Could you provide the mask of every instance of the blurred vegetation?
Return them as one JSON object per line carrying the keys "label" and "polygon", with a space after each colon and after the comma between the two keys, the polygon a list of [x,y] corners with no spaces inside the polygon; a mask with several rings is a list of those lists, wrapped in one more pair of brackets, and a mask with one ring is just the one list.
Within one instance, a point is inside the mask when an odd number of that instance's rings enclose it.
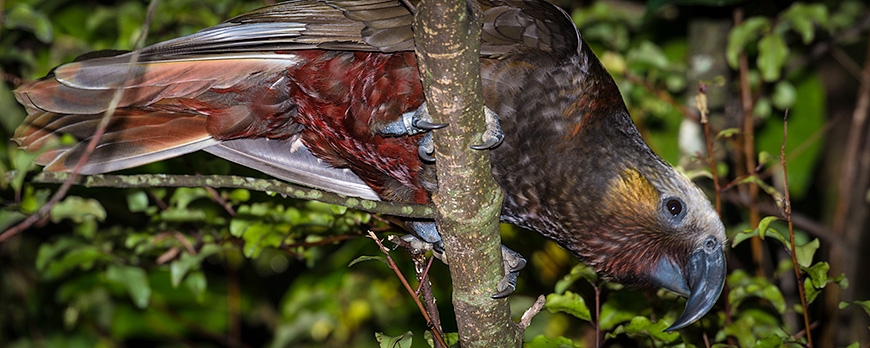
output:
{"label": "blurred vegetation", "polygon": [[[680,167],[723,202],[722,212],[730,240],[728,284],[718,306],[699,323],[674,333],[661,332],[682,310],[683,300],[662,290],[633,289],[606,282],[552,243],[530,232],[503,225],[504,242],[530,259],[510,303],[517,318],[539,294],[547,294],[547,309],[536,316],[526,334],[528,347],[594,346],[596,334],[606,346],[807,346],[802,313],[807,309],[815,346],[868,346],[870,331],[870,288],[860,251],[868,248],[868,165],[846,157],[866,51],[870,8],[859,0],[796,3],[723,1],[581,2],[563,1],[586,39],[616,79],[638,127],[656,153]],[[101,189],[77,187],[38,225],[0,244],[0,347],[226,346],[243,347],[328,347],[429,346],[424,320],[392,271],[381,262],[349,263],[362,256],[382,256],[365,232],[401,233],[380,217],[315,202],[291,200],[266,193],[234,189],[212,191],[204,188]],[[89,50],[132,48],[149,5],[142,1],[6,0],[2,5],[0,48],[0,136],[8,139],[25,114],[10,91]],[[37,211],[58,186],[28,182],[32,157],[0,141],[0,221],[2,231]],[[159,2],[147,41],[155,42],[187,34],[269,2],[231,0]],[[258,174],[201,153],[131,170],[138,173]],[[716,194],[694,102],[700,82],[706,87],[720,192]],[[456,331],[450,303],[450,281],[446,266],[435,261],[431,273],[445,332]],[[787,179],[795,219],[794,246],[781,213]],[[788,116],[787,177],[783,176],[779,158],[786,112]],[[413,264],[406,252],[391,252],[408,278],[413,279]],[[841,168],[854,168],[853,189],[845,195],[837,185],[847,178]],[[867,122],[856,139],[870,149]],[[790,253],[794,252],[804,284],[797,283]],[[804,286],[809,304],[803,308],[797,286]]]}

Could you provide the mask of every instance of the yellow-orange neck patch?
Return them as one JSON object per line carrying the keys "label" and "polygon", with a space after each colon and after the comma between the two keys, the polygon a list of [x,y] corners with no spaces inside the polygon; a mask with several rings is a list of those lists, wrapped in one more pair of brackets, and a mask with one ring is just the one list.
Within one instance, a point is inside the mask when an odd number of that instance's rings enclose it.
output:
{"label": "yellow-orange neck patch", "polygon": [[660,198],[658,190],[639,172],[633,168],[626,168],[620,172],[618,177],[610,182],[605,198],[607,209],[613,211],[621,211],[625,215],[627,211],[639,214],[647,215],[651,212],[657,211]]}

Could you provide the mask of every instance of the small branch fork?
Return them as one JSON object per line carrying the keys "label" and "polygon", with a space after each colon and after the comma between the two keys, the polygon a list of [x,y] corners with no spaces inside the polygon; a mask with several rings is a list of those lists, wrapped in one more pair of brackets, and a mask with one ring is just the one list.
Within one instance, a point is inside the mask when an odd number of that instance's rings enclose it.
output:
{"label": "small branch fork", "polygon": [[[418,308],[426,321],[427,325],[431,331],[435,340],[444,348],[448,347],[443,337],[440,326],[435,324],[436,321],[440,321],[440,319],[433,320],[426,308],[421,301],[415,289],[411,287],[407,280],[399,269],[397,265],[391,257],[389,251],[372,231],[368,231],[368,237],[375,241],[381,251],[386,257],[389,266],[395,273],[407,291],[413,298]],[[422,278],[424,279],[428,279],[425,273]]]}

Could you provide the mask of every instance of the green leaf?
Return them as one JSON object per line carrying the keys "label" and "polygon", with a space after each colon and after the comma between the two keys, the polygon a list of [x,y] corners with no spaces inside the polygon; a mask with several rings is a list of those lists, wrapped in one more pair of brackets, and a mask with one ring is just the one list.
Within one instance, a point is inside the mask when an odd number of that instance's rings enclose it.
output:
{"label": "green leaf", "polygon": [[211,197],[207,190],[200,188],[187,188],[183,187],[175,190],[175,191],[170,199],[170,203],[176,205],[179,209],[184,210],[189,206],[191,202],[200,198],[209,198]]}
{"label": "green leaf", "polygon": [[758,47],[759,53],[757,59],[757,64],[763,80],[767,82],[773,82],[780,78],[782,68],[786,61],[789,53],[789,49],[781,36],[774,33],[767,33],[758,43]]}
{"label": "green leaf", "polygon": [[765,217],[759,222],[757,230],[759,231],[759,234],[763,239],[769,230],[769,227],[770,223],[774,221],[779,220],[779,218],[775,216],[769,216]]}
{"label": "green leaf", "polygon": [[148,209],[149,201],[147,194],[143,191],[133,191],[127,195],[127,199],[128,209],[132,212],[144,212]]}
{"label": "green leaf", "polygon": [[751,238],[754,237],[758,236],[758,231],[757,229],[749,230],[751,229],[747,229],[742,231],[733,237],[732,242],[732,248],[734,248],[738,245],[742,243],[742,242]]}
{"label": "green leaf", "polygon": [[170,275],[171,283],[174,288],[177,288],[188,273],[192,270],[199,269],[201,264],[204,259],[221,251],[221,249],[218,245],[212,244],[205,244],[202,248],[195,256],[185,252],[176,260],[170,264]]}
{"label": "green leaf", "polygon": [[757,341],[755,347],[760,348],[775,348],[782,347],[783,341],[782,337],[773,334],[769,336]]}
{"label": "green leaf", "polygon": [[761,292],[761,297],[768,300],[780,314],[784,313],[786,309],[786,303],[784,297],[781,292],[779,288],[774,285],[767,285]]}
{"label": "green leaf", "polygon": [[574,344],[572,340],[568,338],[562,336],[554,338],[549,338],[543,335],[539,335],[535,337],[530,341],[524,343],[524,348],[573,348],[578,346]]}
{"label": "green leaf", "polygon": [[804,268],[808,278],[812,283],[813,286],[820,289],[825,287],[828,281],[827,275],[830,268],[829,264],[826,262],[818,262],[810,267]]}
{"label": "green leaf", "polygon": [[792,107],[796,101],[797,97],[797,92],[792,83],[786,80],[784,80],[776,83],[771,99],[773,106],[780,110],[784,110]]}
{"label": "green leaf", "polygon": [[815,33],[815,23],[825,27],[829,24],[827,7],[822,4],[809,4],[797,2],[784,12],[781,17],[785,20],[785,22],[790,24],[793,29],[800,34],[803,40],[804,44],[808,44],[813,40]]}
{"label": "green leaf", "polygon": [[351,267],[358,263],[366,261],[379,261],[388,264],[387,260],[385,257],[379,256],[360,256],[351,261],[348,265],[348,267]]}
{"label": "green leaf", "polygon": [[42,271],[61,254],[72,248],[82,244],[80,240],[68,237],[63,237],[52,243],[45,243],[41,244],[37,253],[35,265],[37,270]]}
{"label": "green leaf", "polygon": [[548,294],[546,305],[548,310],[552,312],[563,312],[583,320],[591,321],[591,315],[590,310],[582,297],[570,291],[567,291],[563,294]]}
{"label": "green leaf", "polygon": [[839,303],[839,307],[840,309],[844,309],[846,307],[851,304],[856,305],[860,307],[865,311],[868,316],[870,316],[870,300],[865,300],[867,301],[861,301],[841,302]]}
{"label": "green leaf", "polygon": [[675,332],[664,332],[664,330],[670,325],[665,322],[660,320],[660,321],[654,323],[645,317],[640,316],[633,318],[629,324],[623,326],[626,333],[633,334],[646,333],[648,334],[657,340],[669,343],[674,341],[680,337],[679,333]]}
{"label": "green leaf", "polygon": [[410,348],[411,346],[413,333],[410,331],[408,331],[403,334],[399,336],[392,337],[384,334],[380,332],[375,332],[375,337],[378,343],[380,348]]}
{"label": "green leaf", "polygon": [[558,281],[557,282],[554,288],[554,292],[558,294],[564,293],[576,280],[584,279],[590,284],[594,285],[598,283],[598,277],[593,268],[581,263],[572,267],[571,272]]}
{"label": "green leaf", "polygon": [[205,297],[204,296],[205,292],[207,288],[207,279],[204,273],[200,271],[193,271],[188,274],[185,278],[184,282],[187,287],[194,295],[197,299],[198,302],[202,302]]}
{"label": "green leaf", "polygon": [[146,272],[141,268],[132,266],[118,265],[109,265],[105,273],[107,280],[121,284],[126,288],[128,294],[131,298],[136,306],[141,309],[147,307],[151,296],[151,287]]}
{"label": "green leaf", "polygon": [[88,270],[92,268],[97,261],[107,260],[111,258],[95,246],[91,245],[82,245],[72,249],[60,258],[49,263],[42,275],[47,279],[54,279],[63,275],[75,268],[79,268],[83,270]]}
{"label": "green leaf", "polygon": [[819,247],[820,243],[818,237],[812,241],[803,245],[797,246],[795,251],[798,264],[802,267],[809,267],[812,262],[814,254]]}
{"label": "green leaf", "polygon": [[738,134],[742,131],[738,128],[728,128],[722,130],[716,135],[716,139],[718,140],[724,138],[730,138]]}
{"label": "green leaf", "polygon": [[68,196],[61,202],[52,207],[51,212],[51,220],[56,223],[65,219],[69,219],[76,223],[82,223],[85,219],[94,218],[102,222],[106,217],[106,211],[98,201],[94,199],[87,199],[76,196]]}
{"label": "green leaf", "polygon": [[758,227],[752,230],[745,230],[735,236],[732,242],[732,247],[735,247],[743,241],[752,237],[759,236],[763,239],[769,235],[783,243],[786,247],[790,249],[790,245],[783,235],[768,226],[779,218],[775,216],[767,216],[760,221]]}
{"label": "green leaf", "polygon": [[[812,281],[809,279],[804,279],[804,286],[806,298],[808,304],[812,303],[821,292],[822,290],[812,285]],[[802,313],[802,308],[800,304],[795,304],[796,311],[799,313]]]}
{"label": "green leaf", "polygon": [[740,54],[749,43],[754,42],[760,34],[769,30],[769,20],[762,17],[753,17],[748,19],[739,25],[734,27],[729,34],[728,45],[726,51],[726,57],[729,65],[734,69],[738,69],[738,58]]}
{"label": "green leaf", "polygon": [[232,190],[228,196],[228,200],[229,200],[236,203],[242,202],[246,202],[250,199],[251,195],[249,191],[245,189],[234,189],[236,190]]}
{"label": "green leaf", "polygon": [[41,11],[34,9],[26,4],[18,4],[7,11],[3,22],[4,27],[15,28],[27,30],[33,32],[37,39],[44,43],[50,43],[53,39],[53,28],[50,20],[46,14]]}

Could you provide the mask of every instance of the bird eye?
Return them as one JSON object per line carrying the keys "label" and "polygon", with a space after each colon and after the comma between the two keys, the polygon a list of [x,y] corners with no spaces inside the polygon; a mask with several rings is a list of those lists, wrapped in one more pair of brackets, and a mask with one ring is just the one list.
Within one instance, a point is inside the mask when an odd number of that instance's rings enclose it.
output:
{"label": "bird eye", "polygon": [[679,200],[671,198],[673,199],[669,199],[666,203],[666,207],[668,211],[671,215],[675,216],[679,215],[683,211],[683,207],[682,203]]}

